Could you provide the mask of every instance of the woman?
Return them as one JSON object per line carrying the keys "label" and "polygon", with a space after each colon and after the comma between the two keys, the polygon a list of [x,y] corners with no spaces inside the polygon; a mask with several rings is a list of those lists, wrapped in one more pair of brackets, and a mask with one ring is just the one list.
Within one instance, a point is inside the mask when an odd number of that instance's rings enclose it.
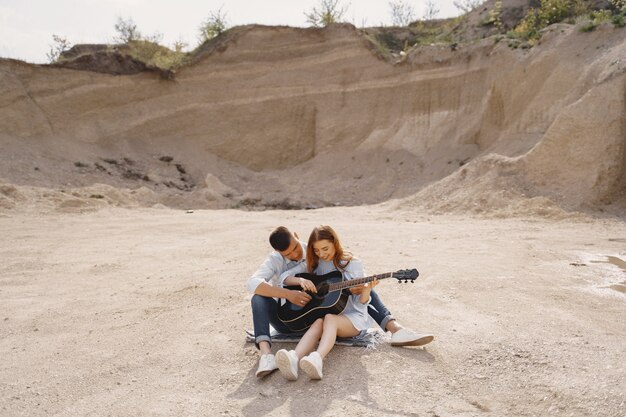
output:
{"label": "woman", "polygon": [[[302,337],[294,350],[289,351],[282,349],[276,353],[276,363],[281,373],[289,380],[296,380],[298,376],[298,365],[312,379],[321,379],[323,375],[323,360],[333,347],[337,337],[352,337],[366,331],[368,327],[368,313],[367,309],[370,299],[371,288],[379,283],[374,281],[366,285],[361,294],[350,296],[346,307],[340,315],[327,314],[323,319],[317,319]],[[345,279],[361,278],[365,276],[362,262],[343,250],[339,239],[335,231],[329,226],[320,226],[313,229],[308,240],[307,249],[306,265],[301,264],[286,272],[280,278],[282,285],[300,285],[304,290],[315,291],[315,286],[312,281],[299,277],[294,276],[302,271],[322,275],[334,271],[341,271]],[[318,342],[317,350],[313,351]]]}

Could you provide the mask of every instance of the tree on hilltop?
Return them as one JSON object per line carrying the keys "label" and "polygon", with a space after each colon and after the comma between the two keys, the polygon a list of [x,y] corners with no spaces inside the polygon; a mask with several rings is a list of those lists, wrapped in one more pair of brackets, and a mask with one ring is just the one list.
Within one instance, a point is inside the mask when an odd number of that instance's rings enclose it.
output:
{"label": "tree on hilltop", "polygon": [[309,23],[316,27],[324,27],[340,21],[346,13],[348,6],[340,6],[340,0],[320,0],[318,6],[313,8],[310,12],[304,12],[308,23]]}
{"label": "tree on hilltop", "polygon": [[465,14],[473,10],[479,6],[481,4],[485,2],[485,0],[456,0],[454,1],[453,2],[454,6]]}
{"label": "tree on hilltop", "polygon": [[409,24],[416,20],[415,15],[415,10],[412,5],[407,2],[403,0],[393,0],[388,3],[390,10],[392,25],[397,26],[409,26]]}
{"label": "tree on hilltop", "polygon": [[202,23],[199,28],[199,40],[200,44],[201,44],[219,35],[224,32],[227,28],[227,16],[225,12],[222,12],[222,7],[216,11],[212,11],[209,15]]}
{"label": "tree on hilltop", "polygon": [[136,25],[132,18],[125,19],[119,16],[114,27],[118,35],[114,37],[114,41],[119,43],[126,44],[132,41],[141,39],[141,34],[138,30]]}
{"label": "tree on hilltop", "polygon": [[431,0],[427,0],[425,6],[424,19],[427,20],[433,20],[437,15],[440,11],[440,10],[435,1]]}
{"label": "tree on hilltop", "polygon": [[160,44],[163,39],[163,34],[159,32],[149,35],[143,35],[138,29],[136,24],[132,18],[126,18],[118,17],[116,24],[114,26],[117,35],[113,38],[114,42],[121,44],[127,44],[138,41],[144,41],[156,44]]}
{"label": "tree on hilltop", "polygon": [[54,44],[50,45],[50,50],[47,54],[47,57],[50,63],[54,63],[60,58],[61,54],[71,48],[71,43],[64,37],[54,34],[52,36]]}

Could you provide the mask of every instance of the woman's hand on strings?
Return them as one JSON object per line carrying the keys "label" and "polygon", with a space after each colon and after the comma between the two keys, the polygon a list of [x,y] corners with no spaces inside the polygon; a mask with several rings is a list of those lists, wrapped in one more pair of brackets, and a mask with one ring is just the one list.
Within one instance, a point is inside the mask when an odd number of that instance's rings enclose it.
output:
{"label": "woman's hand on strings", "polygon": [[380,283],[380,280],[375,280],[368,283],[353,287],[348,290],[354,295],[358,295],[362,294],[365,290],[371,290],[372,288]]}

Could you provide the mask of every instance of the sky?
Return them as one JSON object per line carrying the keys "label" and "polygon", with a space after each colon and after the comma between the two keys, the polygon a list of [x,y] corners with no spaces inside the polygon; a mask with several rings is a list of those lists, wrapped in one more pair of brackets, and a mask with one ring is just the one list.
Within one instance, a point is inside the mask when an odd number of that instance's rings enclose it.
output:
{"label": "sky", "polygon": [[[282,25],[308,27],[304,13],[319,5],[320,0],[140,0],[0,0],[0,57],[18,59],[34,63],[44,63],[48,62],[47,53],[53,43],[52,34],[68,39],[71,44],[90,43],[112,43],[116,34],[114,26],[119,18],[132,19],[141,33],[145,35],[162,34],[161,44],[171,47],[175,41],[183,41],[189,45],[187,51],[198,45],[199,26],[213,12],[220,10],[226,16],[228,27],[247,24]],[[340,4],[348,7],[344,19],[358,27],[387,25],[391,24],[389,0],[340,0]],[[453,0],[435,1],[440,11],[437,17],[442,18],[459,15],[459,11],[453,4]],[[423,17],[426,0],[404,0],[413,7],[418,17]]]}

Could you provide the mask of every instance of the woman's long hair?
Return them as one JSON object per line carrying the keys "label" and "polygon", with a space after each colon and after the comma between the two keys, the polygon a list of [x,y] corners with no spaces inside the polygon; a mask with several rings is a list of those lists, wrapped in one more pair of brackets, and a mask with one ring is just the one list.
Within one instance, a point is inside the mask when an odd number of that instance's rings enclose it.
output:
{"label": "woman's long hair", "polygon": [[311,273],[316,269],[319,263],[319,257],[315,254],[314,247],[314,243],[323,240],[329,240],[334,246],[335,250],[335,254],[333,259],[333,263],[337,270],[343,270],[353,258],[352,254],[343,250],[337,233],[329,226],[319,226],[314,228],[309,237],[307,247],[307,270]]}

